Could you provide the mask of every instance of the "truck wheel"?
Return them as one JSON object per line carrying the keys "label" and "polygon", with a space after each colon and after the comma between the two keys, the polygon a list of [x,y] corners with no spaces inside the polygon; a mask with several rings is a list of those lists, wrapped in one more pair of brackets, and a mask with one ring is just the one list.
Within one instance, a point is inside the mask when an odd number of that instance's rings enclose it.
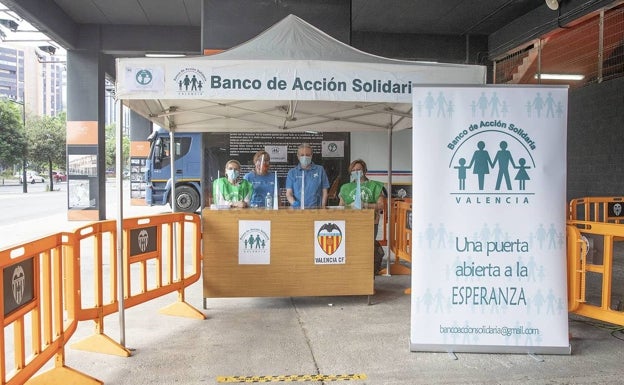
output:
{"label": "truck wheel", "polygon": [[197,191],[193,188],[189,186],[181,186],[176,188],[176,206],[179,211],[192,213],[197,211],[200,207],[200,197]]}

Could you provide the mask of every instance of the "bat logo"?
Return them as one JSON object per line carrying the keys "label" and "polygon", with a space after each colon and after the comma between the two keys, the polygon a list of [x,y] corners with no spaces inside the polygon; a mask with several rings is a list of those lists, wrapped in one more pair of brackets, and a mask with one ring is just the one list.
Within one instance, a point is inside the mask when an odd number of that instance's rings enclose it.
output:
{"label": "bat logo", "polygon": [[13,297],[17,305],[21,303],[24,295],[25,287],[25,272],[21,266],[17,266],[14,270],[12,276],[12,291]]}
{"label": "bat logo", "polygon": [[144,253],[147,249],[147,247],[149,243],[149,235],[147,231],[145,230],[141,230],[138,236],[138,243],[140,250]]}
{"label": "bat logo", "polygon": [[317,234],[317,239],[318,243],[321,248],[326,254],[331,255],[338,249],[341,243],[342,239],[342,232],[340,228],[337,224],[333,223],[324,223],[320,228]]}

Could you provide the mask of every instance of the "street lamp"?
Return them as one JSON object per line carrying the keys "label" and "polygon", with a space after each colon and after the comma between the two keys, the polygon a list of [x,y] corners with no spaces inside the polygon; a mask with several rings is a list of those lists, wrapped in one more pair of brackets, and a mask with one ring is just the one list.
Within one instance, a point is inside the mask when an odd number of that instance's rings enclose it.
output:
{"label": "street lamp", "polygon": [[[22,162],[22,181],[23,193],[27,193],[28,191],[27,170],[26,172],[27,164],[26,155],[25,153]],[[15,103],[20,104],[21,104],[22,108],[22,121],[24,130],[25,130],[26,124],[26,119],[25,100],[23,99],[21,103],[16,101],[14,101]]]}

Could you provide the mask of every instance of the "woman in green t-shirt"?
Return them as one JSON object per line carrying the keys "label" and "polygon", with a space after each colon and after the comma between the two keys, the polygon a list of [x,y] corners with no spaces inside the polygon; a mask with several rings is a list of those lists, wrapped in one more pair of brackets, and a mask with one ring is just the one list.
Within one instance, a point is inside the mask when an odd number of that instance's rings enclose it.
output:
{"label": "woman in green t-shirt", "polygon": [[341,186],[339,194],[339,205],[344,206],[353,206],[355,202],[357,186],[357,180],[360,179],[360,184],[362,208],[375,209],[375,236],[377,233],[377,228],[379,220],[379,212],[383,207],[383,196],[384,184],[378,181],[370,180],[366,177],[367,169],[366,163],[361,159],[355,159],[349,166],[348,170],[350,174],[350,182]]}
{"label": "woman in green t-shirt", "polygon": [[[361,159],[356,159],[350,163],[348,170],[350,174],[350,182],[341,186],[339,193],[339,205],[355,207],[358,178],[360,182],[361,200],[361,209],[375,209],[374,222],[373,239],[375,239],[378,231],[378,225],[380,217],[380,210],[384,208],[383,200],[384,194],[384,186],[382,182],[370,180],[366,177],[367,169],[366,163]],[[381,259],[383,255],[379,258],[375,252],[375,274],[381,269]],[[375,247],[382,248],[376,242]]]}
{"label": "woman in green t-shirt", "polygon": [[230,207],[244,208],[249,206],[249,204],[253,189],[252,184],[243,179],[239,179],[241,166],[237,160],[229,160],[225,166],[225,172],[226,176],[214,180],[213,185],[213,203],[219,206],[223,206],[226,205]]}

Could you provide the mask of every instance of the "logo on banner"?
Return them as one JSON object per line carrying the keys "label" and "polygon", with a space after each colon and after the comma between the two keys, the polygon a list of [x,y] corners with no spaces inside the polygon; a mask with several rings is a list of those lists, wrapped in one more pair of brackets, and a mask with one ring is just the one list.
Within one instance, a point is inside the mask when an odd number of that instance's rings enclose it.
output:
{"label": "logo on banner", "polygon": [[153,76],[151,71],[146,69],[141,69],[136,72],[135,79],[137,83],[144,86],[149,84],[153,81]]}
{"label": "logo on banner", "polygon": [[130,234],[129,238],[130,244],[130,256],[132,257],[146,253],[151,252],[157,251],[158,247],[158,231],[156,226],[152,226],[148,227],[135,229],[130,230]]}
{"label": "logo on banner", "polygon": [[200,70],[193,68],[185,68],[180,70],[174,78],[176,85],[177,94],[183,96],[192,96],[203,95],[203,90],[207,85],[206,76]]}
{"label": "logo on banner", "polygon": [[25,286],[25,274],[24,270],[21,266],[17,266],[14,270],[12,276],[12,292],[15,303],[19,305],[22,301],[24,296]]}
{"label": "logo on banner", "polygon": [[[526,192],[531,179],[531,171],[536,166],[530,150],[519,138],[500,130],[487,129],[482,132],[477,132],[454,146],[449,167],[458,180],[457,187],[458,192],[509,193]],[[474,124],[469,127],[478,130],[478,125]],[[502,127],[507,127],[507,123],[501,123]]]}
{"label": "logo on banner", "polygon": [[344,264],[346,260],[345,242],[346,238],[346,223],[343,219],[339,221],[315,221],[314,228],[316,239],[314,254],[314,264]]}
{"label": "logo on banner", "polygon": [[240,239],[240,241],[242,248],[245,252],[261,252],[268,248],[270,238],[265,232],[259,229],[251,229],[246,231],[245,231]]}
{"label": "logo on banner", "polygon": [[9,314],[20,308],[25,306],[30,303],[35,299],[35,289],[34,278],[35,274],[34,261],[36,257],[31,257],[22,261],[9,266],[5,266],[2,270],[3,284],[2,288],[3,296],[2,294],[3,308],[3,313],[5,317]]}
{"label": "logo on banner", "polygon": [[344,141],[322,141],[321,146],[322,144],[322,157],[325,158],[336,158],[336,157],[340,158],[344,156]]}
{"label": "logo on banner", "polygon": [[148,243],[149,245],[149,236],[147,231],[142,229],[139,233],[138,238],[138,245],[141,252],[144,253],[147,249]]}
{"label": "logo on banner", "polygon": [[270,264],[270,253],[271,247],[270,243],[271,237],[271,230],[270,221],[239,220],[239,243],[238,248],[239,264]]}
{"label": "logo on banner", "polygon": [[327,223],[322,225],[317,234],[317,239],[318,243],[321,248],[327,255],[331,255],[335,253],[339,247],[342,241],[342,232],[340,228],[337,224],[333,223]]}
{"label": "logo on banner", "polygon": [[[562,102],[554,99],[549,92],[545,99],[538,92],[532,96],[528,95],[526,103],[521,106],[517,106],[498,96],[496,92],[482,92],[470,104],[472,119],[464,126],[451,131],[445,147],[450,150],[448,168],[450,174],[456,181],[456,190],[451,192],[456,204],[528,204],[535,194],[536,186],[532,181],[538,166],[533,155],[537,148],[537,129],[530,118],[561,118],[563,111]],[[440,92],[437,98],[430,92],[421,103],[419,114],[436,119],[453,119],[453,99]],[[510,108],[517,110],[521,108],[527,119],[508,117]]]}
{"label": "logo on banner", "polygon": [[623,207],[622,203],[610,202],[608,202],[608,207],[609,217],[618,217],[623,217]]}
{"label": "logo on banner", "polygon": [[125,70],[124,79],[129,91],[136,91],[140,92],[149,91],[149,92],[160,91],[164,90],[164,71],[162,67],[155,66],[150,68],[143,68],[127,67]]}
{"label": "logo on banner", "polygon": [[287,155],[288,151],[287,150],[288,146],[272,145],[265,146],[265,151],[270,154],[271,163],[287,163]]}

